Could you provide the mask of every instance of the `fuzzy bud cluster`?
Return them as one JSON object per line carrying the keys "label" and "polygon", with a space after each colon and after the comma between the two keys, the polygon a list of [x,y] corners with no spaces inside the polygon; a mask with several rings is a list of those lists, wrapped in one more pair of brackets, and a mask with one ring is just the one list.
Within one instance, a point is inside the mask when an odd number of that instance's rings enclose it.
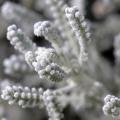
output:
{"label": "fuzzy bud cluster", "polygon": [[43,92],[42,88],[36,89],[37,88],[32,88],[30,89],[29,87],[15,86],[7,86],[2,92],[1,98],[7,101],[8,101],[9,104],[14,104],[16,103],[23,108],[30,107],[34,107],[38,106],[40,107],[42,103],[42,100],[41,96],[43,93]]}
{"label": "fuzzy bud cluster", "polygon": [[63,38],[60,34],[58,30],[58,29],[55,28],[52,22],[48,21],[40,21],[34,24],[34,34],[37,36],[44,36],[46,40],[48,40],[52,45],[55,49],[59,56],[62,52],[62,55],[65,51],[64,52],[63,47],[67,47],[64,45],[64,41]]}
{"label": "fuzzy bud cluster", "polygon": [[12,25],[8,27],[7,32],[7,39],[11,41],[10,42],[14,47],[16,49],[20,52],[23,53],[29,50],[35,50],[36,49],[36,45],[27,37],[26,37],[23,32],[19,27],[18,29],[16,25]]}
{"label": "fuzzy bud cluster", "polygon": [[41,21],[34,24],[34,34],[37,36],[46,36],[46,34],[50,31],[51,27],[51,25],[49,21],[42,21],[44,22]]}
{"label": "fuzzy bud cluster", "polygon": [[104,103],[105,103],[103,107],[103,111],[105,115],[112,115],[114,117],[118,117],[120,114],[120,99],[116,97],[111,95],[107,95],[104,99]]}
{"label": "fuzzy bud cluster", "polygon": [[[55,47],[58,46],[59,46],[59,45],[62,39],[60,37],[56,31],[54,27],[53,29],[52,23],[49,21],[40,21],[34,24],[34,34],[37,36],[43,36],[49,41],[50,41],[55,48],[55,49],[59,49]],[[55,43],[56,45],[54,45]]]}
{"label": "fuzzy bud cluster", "polygon": [[16,103],[23,108],[40,107],[40,108],[44,106],[45,106],[48,113],[49,118],[50,116],[49,120],[60,120],[63,116],[61,112],[62,112],[62,108],[59,103],[58,100],[58,95],[53,92],[55,91],[49,90],[49,89],[45,91],[41,88],[35,89],[37,88],[33,88],[18,86],[8,86],[2,91],[1,98],[4,100],[8,101],[9,104],[14,104]]}
{"label": "fuzzy bud cluster", "polygon": [[77,7],[72,7],[70,8],[66,8],[65,10],[66,16],[68,19],[69,20],[69,24],[70,24],[72,28],[75,33],[76,37],[83,37],[87,40],[90,41],[91,39],[90,29],[88,24],[85,20],[84,15],[82,15]]}
{"label": "fuzzy bud cluster", "polygon": [[43,95],[43,97],[44,103],[48,112],[49,120],[59,120],[63,117],[63,113],[62,115],[61,113],[62,108],[61,107],[58,103],[56,97],[52,91],[50,90],[46,90]]}
{"label": "fuzzy bud cluster", "polygon": [[87,42],[90,41],[91,37],[90,36],[89,28],[87,22],[85,20],[83,15],[81,15],[79,9],[75,7],[70,7],[72,8],[66,8],[65,10],[66,16],[70,25],[72,29],[74,34],[75,34],[76,38],[78,41],[80,48],[80,52],[79,61],[81,65],[82,63],[83,62],[87,60]]}
{"label": "fuzzy bud cluster", "polygon": [[54,50],[55,49],[49,48],[45,48],[39,47],[35,52],[34,54],[32,51],[28,51],[25,55],[25,58],[29,65],[30,64],[34,68],[36,72],[38,72],[40,79],[45,79],[53,81],[60,81],[62,80],[64,76],[64,72],[60,67],[59,65],[54,62],[55,56],[56,58],[56,54]]}

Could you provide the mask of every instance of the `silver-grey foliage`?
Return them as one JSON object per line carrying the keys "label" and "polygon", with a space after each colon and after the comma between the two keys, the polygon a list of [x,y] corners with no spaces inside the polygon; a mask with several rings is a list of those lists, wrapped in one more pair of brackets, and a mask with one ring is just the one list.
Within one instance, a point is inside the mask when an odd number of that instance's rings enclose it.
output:
{"label": "silver-grey foliage", "polygon": [[[120,99],[114,95],[119,96],[120,92],[120,29],[118,24],[120,19],[120,17],[113,16],[115,10],[120,4],[119,0],[109,1],[111,0],[97,0],[93,4],[91,11],[97,19],[101,18],[105,16],[106,18],[102,24],[102,25],[86,19],[87,14],[86,5],[88,1],[86,0],[39,0],[20,0],[21,5],[10,2],[6,2],[1,6],[0,24],[4,26],[3,29],[6,30],[6,37],[9,42],[15,51],[10,47],[6,46],[6,42],[3,48],[0,44],[0,51],[4,51],[4,47],[13,54],[6,52],[5,59],[1,57],[0,61],[3,61],[3,67],[0,66],[1,72],[0,91],[1,95],[0,104],[0,120],[10,120],[14,119],[12,110],[14,109],[15,115],[18,120],[25,119],[37,120],[42,119],[47,116],[49,120],[57,120],[68,119],[64,113],[68,105],[74,111],[73,113],[85,120],[105,120],[114,118],[116,119],[120,119]],[[112,52],[114,57],[114,65],[110,64],[109,60],[105,59],[103,50],[114,48]],[[39,45],[43,37],[50,43],[49,47],[45,45]],[[12,105],[10,108],[6,103]],[[3,33],[0,29],[0,34],[4,34]],[[0,35],[0,39],[2,40],[2,35]],[[70,120],[74,120],[74,118],[69,118]],[[38,41],[35,43],[35,38]],[[69,112],[67,116],[71,115]],[[30,109],[32,114],[29,113]],[[117,22],[114,22],[116,18]],[[113,38],[111,41],[111,35]],[[19,116],[17,111],[19,111]],[[5,25],[2,24],[5,22]]]}

